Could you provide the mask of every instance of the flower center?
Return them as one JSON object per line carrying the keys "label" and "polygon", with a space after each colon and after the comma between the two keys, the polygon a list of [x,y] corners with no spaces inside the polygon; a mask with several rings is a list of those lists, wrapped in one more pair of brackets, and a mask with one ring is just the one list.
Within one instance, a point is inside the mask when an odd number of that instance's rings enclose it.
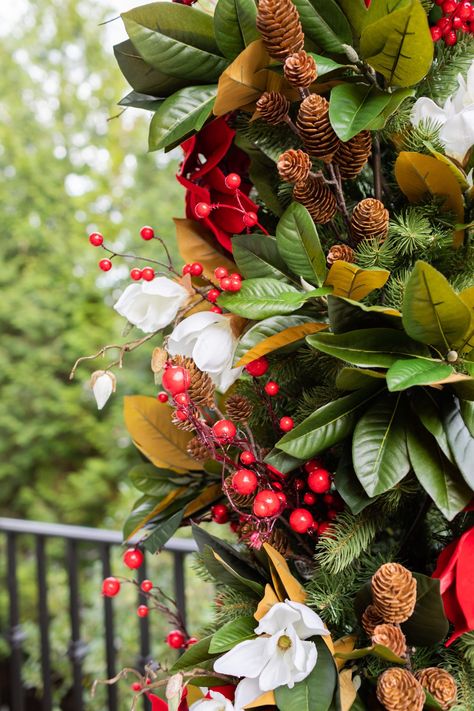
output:
{"label": "flower center", "polygon": [[282,635],[278,640],[277,644],[280,649],[284,651],[288,650],[292,646],[292,642],[290,638],[286,635]]}

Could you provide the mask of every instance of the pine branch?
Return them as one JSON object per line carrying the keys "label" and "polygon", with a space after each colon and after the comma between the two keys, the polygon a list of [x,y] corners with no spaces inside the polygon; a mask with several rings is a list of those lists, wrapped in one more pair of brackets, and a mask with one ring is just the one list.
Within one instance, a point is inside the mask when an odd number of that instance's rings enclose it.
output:
{"label": "pine branch", "polygon": [[442,43],[437,44],[437,56],[427,77],[418,87],[418,96],[429,96],[441,106],[446,99],[454,93],[458,87],[458,74],[465,76],[474,57],[474,38],[466,33],[458,41],[453,47],[449,47]]}
{"label": "pine branch", "polygon": [[277,161],[281,153],[291,148],[302,148],[302,144],[299,140],[287,125],[283,123],[276,126],[272,126],[259,119],[251,122],[243,113],[239,113],[235,122],[235,126],[237,133],[243,136],[257,147],[269,158],[274,161]]}
{"label": "pine branch", "polygon": [[315,560],[326,573],[336,575],[347,568],[365,552],[373,541],[378,531],[382,529],[384,522],[380,514],[372,515],[367,511],[356,516],[349,513],[342,513],[332,525],[328,535],[321,537],[317,545]]}
{"label": "pine branch", "polygon": [[375,239],[365,239],[360,242],[355,252],[354,258],[357,265],[365,269],[369,269],[374,267],[392,270],[396,264],[399,256],[395,244],[394,246],[388,238],[383,241]]}

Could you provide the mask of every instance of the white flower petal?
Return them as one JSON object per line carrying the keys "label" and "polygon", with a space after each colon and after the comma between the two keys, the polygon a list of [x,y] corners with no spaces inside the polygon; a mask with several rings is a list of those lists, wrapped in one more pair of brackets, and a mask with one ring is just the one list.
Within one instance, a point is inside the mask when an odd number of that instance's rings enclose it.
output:
{"label": "white flower petal", "polygon": [[318,654],[316,646],[313,642],[307,641],[301,641],[300,643],[304,652],[304,659],[301,670],[294,672],[293,677],[294,683],[297,683],[303,680],[309,675],[316,665]]}
{"label": "white flower petal", "polygon": [[219,373],[225,368],[234,349],[234,340],[228,320],[208,326],[198,338],[193,353],[193,357],[198,368],[209,373]]}
{"label": "white flower petal", "polygon": [[440,132],[439,137],[448,155],[462,162],[466,154],[474,143],[474,104],[470,107],[464,109],[451,118],[443,127]]}
{"label": "white flower petal", "polygon": [[273,635],[285,629],[290,625],[293,625],[301,619],[301,613],[298,611],[291,608],[287,602],[280,602],[273,605],[270,609],[261,619],[255,630],[256,634],[268,634]]}
{"label": "white flower petal", "polygon": [[270,691],[280,686],[291,684],[292,678],[291,657],[289,657],[288,652],[284,652],[277,647],[274,653],[270,658],[259,677],[259,684],[262,691]]}
{"label": "white flower petal", "polygon": [[292,609],[299,613],[299,621],[293,625],[296,633],[300,639],[306,639],[317,634],[318,635],[328,635],[329,633],[322,620],[312,609],[305,605],[294,601],[287,600],[286,603]]}
{"label": "white flower petal", "polygon": [[142,292],[146,294],[162,296],[170,298],[188,298],[188,293],[186,289],[178,283],[166,277],[157,277],[149,282],[146,281],[142,283]]}
{"label": "white flower petal", "polygon": [[99,410],[103,409],[103,408],[113,392],[115,388],[115,377],[110,373],[105,372],[93,378],[92,387],[93,393]]}
{"label": "white flower petal", "polygon": [[437,105],[433,100],[426,97],[420,97],[415,103],[412,109],[411,116],[411,121],[416,127],[422,121],[427,122],[427,121],[439,124],[441,125],[445,123],[446,119],[446,111]]}
{"label": "white flower petal", "polygon": [[230,701],[219,692],[211,691],[209,693],[211,698],[207,699],[201,699],[191,705],[190,711],[233,711],[234,707],[231,701]]}
{"label": "white flower petal", "polygon": [[199,312],[187,317],[178,324],[173,331],[169,339],[177,342],[184,338],[191,336],[197,337],[203,330],[205,328],[219,321],[224,318],[222,315],[207,311]]}
{"label": "white flower petal", "polygon": [[267,638],[258,638],[239,643],[232,649],[214,662],[214,670],[220,673],[233,675],[234,676],[256,678],[261,672],[268,659],[265,653],[267,642]]}
{"label": "white flower petal", "polygon": [[244,707],[256,700],[263,693],[259,685],[258,679],[249,678],[245,678],[237,684],[234,701],[234,707],[235,711],[243,711]]}
{"label": "white flower petal", "polygon": [[229,388],[237,379],[241,374],[244,368],[241,367],[237,368],[231,368],[225,369],[220,373],[216,373],[210,375],[216,387],[220,392],[225,393]]}
{"label": "white flower petal", "polygon": [[141,284],[132,284],[127,287],[113,308],[130,322],[146,333],[150,333],[161,329],[168,325],[176,316],[181,307],[187,302],[189,296],[186,290],[179,284],[166,277],[158,277],[150,282],[145,282]]}

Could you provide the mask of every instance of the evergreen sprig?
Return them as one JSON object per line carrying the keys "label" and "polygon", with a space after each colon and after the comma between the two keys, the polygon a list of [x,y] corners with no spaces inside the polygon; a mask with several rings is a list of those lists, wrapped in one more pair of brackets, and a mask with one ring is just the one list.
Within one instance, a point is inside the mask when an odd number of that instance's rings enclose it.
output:
{"label": "evergreen sprig", "polygon": [[342,513],[331,526],[330,535],[322,536],[319,541],[316,550],[315,561],[328,574],[336,575],[347,568],[365,552],[373,541],[377,533],[384,526],[384,519],[378,513],[374,514],[368,510],[356,516],[350,513]]}

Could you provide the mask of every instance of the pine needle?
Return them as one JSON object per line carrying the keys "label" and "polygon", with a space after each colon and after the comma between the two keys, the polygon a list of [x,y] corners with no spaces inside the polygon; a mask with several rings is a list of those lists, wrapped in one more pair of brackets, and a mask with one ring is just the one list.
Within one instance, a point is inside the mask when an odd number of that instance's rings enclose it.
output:
{"label": "pine needle", "polygon": [[383,521],[379,516],[375,517],[366,512],[356,516],[350,513],[342,513],[331,526],[330,535],[322,536],[317,546],[315,560],[326,573],[336,575],[352,564],[362,553],[366,551],[383,525]]}

